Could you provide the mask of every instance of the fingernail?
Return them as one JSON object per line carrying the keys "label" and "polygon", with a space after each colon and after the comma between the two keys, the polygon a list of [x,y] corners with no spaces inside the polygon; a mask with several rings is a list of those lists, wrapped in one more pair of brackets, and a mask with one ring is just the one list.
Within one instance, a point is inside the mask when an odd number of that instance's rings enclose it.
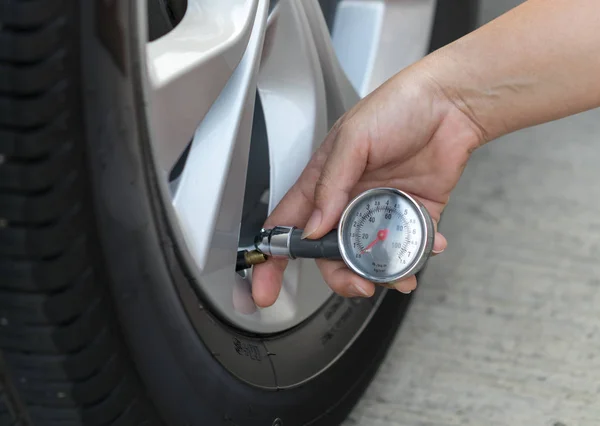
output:
{"label": "fingernail", "polygon": [[444,249],[443,249],[439,251],[433,250],[432,251],[433,254],[439,254],[444,252]]}
{"label": "fingernail", "polygon": [[358,291],[359,295],[366,296],[364,297],[369,297],[369,293],[366,288],[362,287],[361,284],[357,283],[354,283],[353,287]]}
{"label": "fingernail", "polygon": [[301,236],[301,239],[304,239],[308,237],[317,230],[321,222],[322,215],[319,209],[314,210],[314,211],[309,219]]}
{"label": "fingernail", "polygon": [[413,291],[411,290],[403,290],[399,287],[396,286],[401,283],[403,282],[401,281],[395,281],[397,282],[393,282],[389,283],[390,287],[391,287],[396,290],[403,294],[409,294]]}

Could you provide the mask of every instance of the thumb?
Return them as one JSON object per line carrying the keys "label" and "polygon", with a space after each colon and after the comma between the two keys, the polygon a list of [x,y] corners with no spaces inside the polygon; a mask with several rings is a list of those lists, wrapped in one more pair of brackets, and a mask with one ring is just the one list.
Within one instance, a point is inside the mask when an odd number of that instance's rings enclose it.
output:
{"label": "thumb", "polygon": [[352,138],[342,141],[339,132],[332,150],[327,158],[315,187],[314,198],[315,208],[304,228],[303,238],[320,238],[333,229],[338,222],[341,215],[349,200],[351,192],[361,177],[366,167],[368,156],[368,142]]}

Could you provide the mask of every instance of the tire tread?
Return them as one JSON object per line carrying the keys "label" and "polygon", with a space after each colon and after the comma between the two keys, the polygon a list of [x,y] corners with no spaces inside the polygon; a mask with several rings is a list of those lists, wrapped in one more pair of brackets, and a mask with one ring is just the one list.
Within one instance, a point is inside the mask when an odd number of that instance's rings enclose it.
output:
{"label": "tire tread", "polygon": [[[98,252],[91,199],[87,191],[87,172],[79,96],[78,7],[84,3],[73,0],[11,0],[0,5],[0,277],[0,425],[36,424],[68,426],[89,425],[153,425],[161,423],[154,408],[148,399],[117,324]],[[23,413],[17,413],[14,407],[23,407]]]}

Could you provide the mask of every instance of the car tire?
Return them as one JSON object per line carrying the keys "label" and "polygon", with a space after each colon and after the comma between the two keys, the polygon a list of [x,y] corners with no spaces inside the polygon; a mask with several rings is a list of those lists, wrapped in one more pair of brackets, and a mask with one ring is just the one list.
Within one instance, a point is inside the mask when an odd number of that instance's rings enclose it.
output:
{"label": "car tire", "polygon": [[[408,307],[410,297],[391,290],[371,299],[346,299],[333,295],[315,315],[288,331],[271,335],[251,335],[225,323],[196,294],[170,231],[152,167],[138,71],[143,65],[130,40],[134,37],[130,25],[137,12],[133,6],[118,9],[116,1],[81,2],[70,0],[14,1],[0,5],[0,425],[257,425],[278,426],[339,424],[347,415],[374,376]],[[439,2],[432,44],[437,48],[472,29],[476,1]],[[461,7],[464,12],[452,27],[446,14]]]}

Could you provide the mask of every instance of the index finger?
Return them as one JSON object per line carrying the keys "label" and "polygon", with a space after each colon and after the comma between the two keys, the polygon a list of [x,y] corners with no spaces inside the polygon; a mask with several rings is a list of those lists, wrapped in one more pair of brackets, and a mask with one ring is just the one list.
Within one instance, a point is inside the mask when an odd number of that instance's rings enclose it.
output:
{"label": "index finger", "polygon": [[[266,263],[255,265],[252,274],[252,294],[254,301],[258,306],[263,307],[272,305],[276,300],[280,291],[284,272],[287,265],[287,259],[276,259],[270,258]],[[292,187],[267,219],[264,226],[267,228],[280,225],[285,226],[293,226],[302,227],[306,222],[313,209],[313,202],[305,194],[298,183]]]}
{"label": "index finger", "polygon": [[[321,174],[322,167],[331,149],[330,137],[324,143],[315,153],[297,181],[281,200],[265,222],[264,227],[267,228],[275,226],[294,226],[303,228],[314,208],[314,197],[315,185]],[[281,288],[284,272],[287,265],[287,259],[274,259],[270,258],[266,263],[254,266],[252,278],[252,293],[255,303],[262,308],[272,305],[276,300]]]}

